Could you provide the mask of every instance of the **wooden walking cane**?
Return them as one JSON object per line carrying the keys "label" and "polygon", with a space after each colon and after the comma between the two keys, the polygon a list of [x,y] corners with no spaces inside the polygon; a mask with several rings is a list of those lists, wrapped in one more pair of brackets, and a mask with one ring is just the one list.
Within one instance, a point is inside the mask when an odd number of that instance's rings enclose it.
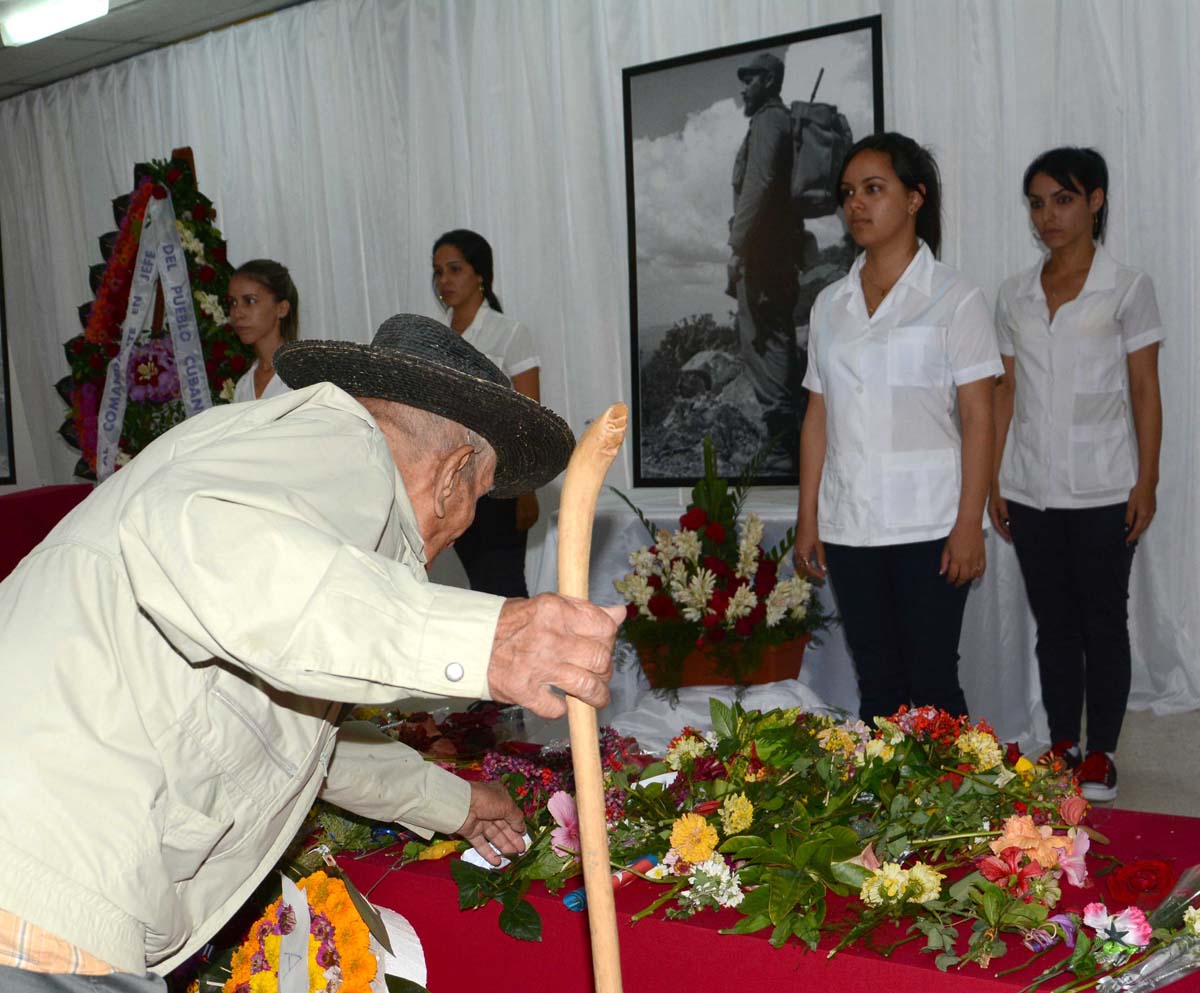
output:
{"label": "wooden walking cane", "polygon": [[[599,750],[597,713],[593,707],[568,695],[567,708],[575,780],[581,852],[592,953],[595,993],[621,993],[622,987],[617,926],[608,847],[603,782]],[[623,403],[614,404],[590,425],[575,449],[568,464],[560,506],[558,548],[558,585],[560,594],[587,599],[591,536],[595,505],[603,480],[623,441],[627,422],[627,408]]]}

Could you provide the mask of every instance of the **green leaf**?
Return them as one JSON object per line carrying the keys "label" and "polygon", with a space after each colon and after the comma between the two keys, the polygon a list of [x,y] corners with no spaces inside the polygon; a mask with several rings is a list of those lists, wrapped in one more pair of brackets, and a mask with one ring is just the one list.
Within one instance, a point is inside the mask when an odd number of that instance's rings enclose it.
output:
{"label": "green leaf", "polygon": [[745,893],[742,901],[737,909],[744,915],[753,916],[760,914],[767,914],[769,908],[770,890],[769,886],[760,886]]}
{"label": "green leaf", "polygon": [[958,955],[951,953],[944,953],[938,955],[935,959],[935,965],[939,971],[945,972],[952,966],[957,964],[961,959]]}
{"label": "green leaf", "polygon": [[763,838],[752,835],[736,835],[726,840],[718,849],[721,853],[739,855],[746,858],[753,857],[745,854],[747,849],[767,848],[767,843]]}
{"label": "green leaf", "polygon": [[715,697],[710,699],[710,715],[714,731],[720,739],[735,737],[737,729],[737,723],[733,709]]}
{"label": "green leaf", "polygon": [[720,934],[748,934],[756,932],[770,926],[771,922],[768,913],[760,912],[743,918],[730,928],[719,930]]}
{"label": "green leaf", "polygon": [[489,872],[458,859],[453,859],[450,863],[450,872],[459,890],[459,906],[461,910],[475,909],[488,903],[491,897],[490,892],[491,881]]}
{"label": "green leaf", "polygon": [[405,978],[389,975],[385,975],[384,979],[386,990],[390,993],[430,993],[426,988],[413,981]]}
{"label": "green leaf", "polygon": [[860,865],[846,861],[838,861],[831,864],[830,868],[832,877],[840,882],[857,889],[861,889],[862,884],[873,875],[872,871]]}
{"label": "green leaf", "polygon": [[791,869],[777,869],[770,872],[768,885],[770,890],[769,915],[772,923],[778,925],[788,918],[800,898],[805,877]]}
{"label": "green leaf", "polygon": [[784,917],[776,926],[769,940],[770,944],[776,948],[782,947],[792,935],[795,924],[795,915],[789,914]]}
{"label": "green leaf", "polygon": [[508,891],[501,898],[503,908],[499,917],[500,927],[505,933],[518,940],[536,942],[542,941],[542,920],[533,905],[516,891]]}

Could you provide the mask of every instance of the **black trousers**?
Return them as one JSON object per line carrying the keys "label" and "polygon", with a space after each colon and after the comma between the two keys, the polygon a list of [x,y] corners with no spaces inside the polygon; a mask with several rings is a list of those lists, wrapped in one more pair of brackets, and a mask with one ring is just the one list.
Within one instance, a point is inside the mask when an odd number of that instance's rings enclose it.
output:
{"label": "black trousers", "polygon": [[1043,512],[1009,500],[1010,530],[1037,627],[1036,649],[1042,693],[1052,741],[1080,741],[1082,716],[1086,699],[1088,750],[1110,752],[1116,749],[1128,699],[1131,680],[1131,656],[1127,617],[1128,590],[1134,547],[1126,544],[1124,528],[1125,503],[1086,509],[1048,509]]}
{"label": "black trousers", "polygon": [[485,496],[478,500],[473,524],[456,540],[454,547],[465,570],[472,589],[507,597],[528,597],[528,592],[524,574],[527,533],[515,527],[516,499],[496,499]]}
{"label": "black trousers", "polygon": [[969,713],[958,678],[958,645],[969,584],[957,588],[938,573],[945,538],[906,544],[866,547],[825,544],[829,576],[847,641],[855,666],[860,696],[860,718],[869,725],[875,716],[890,716],[903,704],[937,706],[956,716]]}

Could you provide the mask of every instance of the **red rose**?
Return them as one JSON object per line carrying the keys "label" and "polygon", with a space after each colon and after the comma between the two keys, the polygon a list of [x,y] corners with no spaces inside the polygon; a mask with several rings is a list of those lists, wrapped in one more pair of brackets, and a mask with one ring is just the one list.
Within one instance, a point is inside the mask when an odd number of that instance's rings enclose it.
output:
{"label": "red rose", "polygon": [[702,816],[706,816],[718,810],[722,805],[723,801],[718,799],[705,801],[695,806],[691,812]]}
{"label": "red rose", "polygon": [[706,530],[707,537],[716,544],[722,544],[726,538],[726,531],[723,525],[715,521],[708,524]]}
{"label": "red rose", "polygon": [[165,177],[168,184],[173,185],[177,183],[182,178],[183,174],[181,170],[176,167],[171,167],[166,173]]}
{"label": "red rose", "polygon": [[712,613],[706,613],[701,619],[702,625],[707,628],[711,628],[719,624],[722,618],[719,615]]}
{"label": "red rose", "polygon": [[1018,742],[1013,741],[1006,744],[1005,761],[1009,766],[1015,766],[1022,756],[1021,750]]}
{"label": "red rose", "polygon": [[225,245],[219,245],[214,247],[210,250],[210,254],[214,261],[218,263],[224,263],[227,259],[227,250]]}
{"label": "red rose", "polygon": [[708,607],[714,611],[717,618],[723,618],[730,600],[730,594],[719,589],[714,591],[708,603]]}
{"label": "red rose", "polygon": [[246,368],[246,360],[241,354],[236,354],[231,356],[229,362],[231,370],[236,373],[241,373]]}
{"label": "red rose", "polygon": [[214,268],[209,265],[202,265],[198,272],[198,277],[199,281],[206,284],[210,283],[215,279],[216,273]]}
{"label": "red rose", "polygon": [[626,620],[631,620],[637,617],[639,612],[638,607],[634,604],[631,603],[626,605]]}
{"label": "red rose", "polygon": [[216,378],[219,368],[219,364],[215,359],[211,358],[205,361],[205,365],[206,371],[210,379]]}
{"label": "red rose", "polygon": [[742,637],[748,637],[752,634],[754,625],[748,616],[740,618],[735,622],[734,629],[735,633]]}
{"label": "red rose", "polygon": [[708,522],[708,516],[704,509],[692,506],[687,512],[680,517],[679,522],[681,528],[687,530],[697,531]]}
{"label": "red rose", "polygon": [[766,571],[760,568],[754,578],[754,592],[760,599],[764,599],[769,595],[776,585],[776,576],[774,570]]}
{"label": "red rose", "polygon": [[210,346],[210,355],[218,361],[225,358],[228,350],[225,342],[217,340]]}
{"label": "red rose", "polygon": [[1175,882],[1176,874],[1167,862],[1156,859],[1139,859],[1118,867],[1106,877],[1107,887],[1114,903],[1132,905],[1147,909],[1154,907],[1169,893]]}
{"label": "red rose", "polygon": [[663,585],[662,579],[657,575],[651,575],[647,577],[647,585],[654,590],[661,590]]}
{"label": "red rose", "polygon": [[156,184],[152,190],[152,194],[155,199],[161,200],[166,198],[168,194],[166,187],[160,184]]}
{"label": "red rose", "polygon": [[760,601],[752,608],[746,618],[755,626],[765,619],[766,609],[766,604]]}
{"label": "red rose", "polygon": [[191,215],[195,221],[204,221],[208,215],[208,208],[202,203],[198,203],[192,208]]}
{"label": "red rose", "polygon": [[658,593],[649,598],[647,606],[653,616],[659,619],[671,619],[678,616],[678,610],[674,602],[668,594]]}

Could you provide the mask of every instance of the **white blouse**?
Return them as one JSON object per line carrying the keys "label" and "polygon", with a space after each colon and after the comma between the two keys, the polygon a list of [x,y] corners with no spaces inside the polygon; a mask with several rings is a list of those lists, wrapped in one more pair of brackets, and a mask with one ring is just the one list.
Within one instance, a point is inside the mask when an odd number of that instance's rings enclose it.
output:
{"label": "white blouse", "polygon": [[255,397],[254,376],[259,364],[256,359],[249,369],[237,382],[234,389],[233,402],[239,402],[270,398],[291,392],[291,388],[282,380],[278,373],[274,373],[264,389],[261,397]]}
{"label": "white blouse", "polygon": [[1153,284],[1143,272],[1117,263],[1101,245],[1097,245],[1088,277],[1078,297],[1058,307],[1052,322],[1040,279],[1046,256],[1031,268],[1008,279],[999,291],[995,313],[1001,353],[1015,357],[1014,409],[1000,471],[1001,495],[1036,508],[1084,508],[1125,502],[1136,479],[1137,445],[1129,397],[1127,355],[1164,339]]}
{"label": "white blouse", "polygon": [[946,536],[956,522],[961,488],[961,432],[957,404],[958,387],[1002,372],[991,314],[981,291],[955,270],[937,261],[923,241],[912,261],[873,315],[868,316],[860,275],[866,255],[860,255],[845,278],[823,289],[814,303],[810,323],[809,363],[803,386],[824,396],[827,414],[826,451],[818,499],[818,529],[821,540],[845,545],[874,546],[932,540]]}
{"label": "white blouse", "polygon": [[523,324],[492,309],[485,300],[479,308],[472,322],[462,334],[463,339],[481,352],[511,379],[521,373],[540,366],[540,359],[536,352],[532,336]]}

